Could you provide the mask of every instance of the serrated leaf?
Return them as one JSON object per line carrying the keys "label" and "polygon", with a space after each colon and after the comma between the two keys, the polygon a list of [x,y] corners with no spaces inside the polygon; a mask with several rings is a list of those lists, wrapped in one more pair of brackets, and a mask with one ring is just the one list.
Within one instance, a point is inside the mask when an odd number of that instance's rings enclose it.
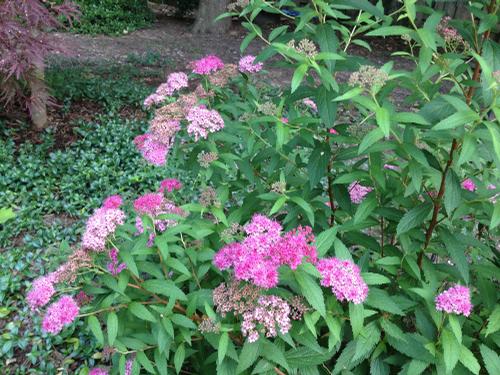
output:
{"label": "serrated leaf", "polygon": [[136,357],[137,361],[141,364],[143,368],[147,370],[149,373],[156,374],[156,372],[153,365],[146,355],[143,351],[140,351],[136,353]]}
{"label": "serrated leaf", "polygon": [[349,90],[343,94],[334,98],[333,101],[337,102],[339,101],[343,101],[351,99],[359,95],[363,92],[363,88],[360,87],[356,87]]}
{"label": "serrated leaf", "polygon": [[89,327],[93,334],[96,338],[100,345],[103,346],[104,344],[104,337],[99,320],[94,316],[90,316],[87,321]]}
{"label": "serrated leaf", "polygon": [[378,107],[375,112],[376,116],[376,121],[379,127],[387,138],[390,134],[390,126],[391,128],[390,120],[390,116],[389,112],[386,108],[382,107]]}
{"label": "serrated leaf", "polygon": [[288,370],[289,366],[284,354],[282,350],[277,346],[273,343],[269,341],[265,341],[261,343],[262,347],[261,353],[263,357],[264,357],[268,360],[278,364]]}
{"label": "serrated leaf", "polygon": [[416,227],[422,224],[427,217],[431,211],[433,206],[431,203],[426,203],[416,207],[405,213],[405,214],[400,221],[397,226],[397,234],[399,235],[403,234]]}
{"label": "serrated leaf", "polygon": [[260,346],[259,341],[252,343],[245,341],[241,352],[239,356],[239,360],[236,372],[238,374],[244,371],[254,364],[257,359],[259,355],[260,350]]}
{"label": "serrated leaf", "polygon": [[382,328],[387,334],[388,335],[396,339],[396,340],[400,340],[404,342],[406,342],[406,338],[404,333],[398,326],[387,319],[383,318],[379,320]]}
{"label": "serrated leaf", "polygon": [[500,329],[500,306],[498,305],[497,305],[492,313],[489,317],[488,319],[488,323],[486,329],[485,336],[487,336],[496,332]]}
{"label": "serrated leaf", "polygon": [[128,310],[134,315],[140,319],[143,320],[152,322],[156,322],[156,318],[154,316],[144,305],[140,304],[137,302],[133,302],[128,306]]}
{"label": "serrated leaf", "polygon": [[368,285],[379,285],[388,284],[391,282],[390,279],[383,275],[375,273],[367,272],[365,272],[361,274],[363,279],[366,283]]}
{"label": "serrated leaf", "polygon": [[223,332],[220,337],[219,340],[217,350],[218,359],[218,363],[221,364],[225,357],[227,352],[229,341],[229,337],[227,332]]}
{"label": "serrated leaf", "polygon": [[403,316],[405,314],[392,297],[384,290],[376,288],[370,288],[368,296],[365,302],[365,304],[369,306],[374,307],[382,311],[386,311],[394,314]]}
{"label": "serrated leaf", "polygon": [[179,326],[194,330],[198,329],[197,328],[196,324],[194,324],[192,320],[185,316],[180,314],[173,314],[170,318],[171,321],[175,324]]}
{"label": "serrated leaf", "polygon": [[185,355],[185,349],[184,344],[181,344],[177,349],[174,356],[174,366],[177,373],[177,374],[181,371],[183,363],[184,363]]}
{"label": "serrated leaf", "polygon": [[293,93],[300,85],[308,69],[309,68],[307,64],[301,64],[294,72],[291,83],[291,92]]}
{"label": "serrated leaf", "polygon": [[118,318],[115,312],[109,312],[107,318],[107,326],[108,342],[110,346],[113,346],[115,340],[117,336],[118,328]]}
{"label": "serrated leaf", "polygon": [[321,288],[315,280],[311,276],[306,273],[299,270],[294,273],[296,279],[301,289],[302,294],[313,308],[317,311],[323,316],[327,315],[326,314],[326,310],[323,293]]}
{"label": "serrated leaf", "polygon": [[458,319],[455,315],[451,314],[448,317],[448,319],[451,330],[460,344],[462,343],[462,331],[459,320]]}
{"label": "serrated leaf", "polygon": [[329,161],[330,154],[329,154],[328,150],[322,147],[318,147],[314,149],[309,158],[307,168],[309,179],[310,188],[314,188],[327,173],[327,168]]}
{"label": "serrated leaf", "polygon": [[406,27],[400,26],[383,26],[385,27],[380,27],[376,29],[365,34],[367,36],[399,36],[407,34],[411,34],[412,30]]}
{"label": "serrated leaf", "polygon": [[363,328],[364,316],[364,309],[363,304],[355,304],[350,302],[349,305],[349,314],[350,322],[354,338],[355,337],[357,337]]}
{"label": "serrated leaf", "polygon": [[468,284],[469,282],[469,264],[467,258],[465,254],[466,250],[466,246],[462,242],[458,241],[454,235],[447,230],[448,229],[443,228],[439,232],[445,246],[449,254],[459,271],[465,283]]}
{"label": "serrated leaf", "polygon": [[314,226],[314,213],[312,208],[310,204],[308,203],[302,198],[298,196],[294,196],[294,197],[289,198],[294,202],[299,206],[300,206],[305,213],[308,219],[311,224],[311,226]]}
{"label": "serrated leaf", "polygon": [[147,280],[143,282],[142,286],[147,290],[154,293],[163,295],[177,300],[186,301],[187,298],[183,291],[176,286],[173,281],[169,280],[157,280],[153,279],[151,280]]}
{"label": "serrated leaf", "polygon": [[460,356],[461,347],[456,338],[448,329],[444,329],[441,335],[441,340],[443,351],[443,356],[447,372],[451,372],[455,368]]}
{"label": "serrated leaf", "polygon": [[461,201],[461,188],[460,181],[457,176],[452,169],[447,175],[445,181],[445,185],[444,204],[446,210],[449,216],[454,209],[458,207]]}
{"label": "serrated leaf", "polygon": [[474,121],[478,120],[478,114],[470,109],[465,111],[460,111],[453,114],[442,120],[431,129],[436,130],[446,130],[453,129],[465,125]]}
{"label": "serrated leaf", "polygon": [[498,354],[482,343],[480,346],[480,350],[486,369],[487,370],[489,375],[496,375],[500,374],[500,359]]}
{"label": "serrated leaf", "polygon": [[276,213],[283,207],[287,200],[287,197],[283,196],[280,196],[273,205],[270,211],[269,215],[272,215]]}
{"label": "serrated leaf", "polygon": [[365,135],[363,139],[359,145],[358,151],[358,155],[362,154],[364,151],[384,137],[384,134],[380,128],[375,128]]}
{"label": "serrated leaf", "polygon": [[322,232],[317,236],[316,237],[316,244],[317,252],[320,257],[324,256],[332,246],[336,238],[337,229],[336,227],[332,227]]}
{"label": "serrated leaf", "polygon": [[479,363],[474,355],[468,348],[463,345],[461,347],[459,359],[460,363],[461,363],[474,374],[478,375],[480,371],[480,367]]}

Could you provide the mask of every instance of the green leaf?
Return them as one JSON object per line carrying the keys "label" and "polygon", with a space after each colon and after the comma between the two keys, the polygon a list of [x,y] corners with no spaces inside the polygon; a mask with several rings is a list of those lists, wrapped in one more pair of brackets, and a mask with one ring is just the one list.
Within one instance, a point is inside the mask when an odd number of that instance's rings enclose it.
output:
{"label": "green leaf", "polygon": [[136,357],[137,361],[141,364],[143,368],[147,370],[149,373],[156,374],[156,372],[153,365],[146,355],[143,351],[140,351],[136,353]]}
{"label": "green leaf", "polygon": [[382,131],[387,138],[390,134],[390,126],[391,128],[390,119],[390,115],[388,110],[384,107],[377,107],[376,112],[375,110],[376,117],[376,121],[379,127]]}
{"label": "green leaf", "polygon": [[287,201],[287,197],[283,196],[280,196],[276,201],[270,211],[270,215],[272,215],[280,210],[286,202]]}
{"label": "green leaf", "polygon": [[460,323],[457,317],[458,316],[452,315],[454,314],[449,314],[448,317],[450,327],[457,340],[461,345],[462,341],[462,331]]}
{"label": "green leaf", "polygon": [[173,314],[170,318],[173,323],[179,326],[194,330],[198,329],[197,328],[196,324],[194,324],[192,320],[185,316],[180,314]]}
{"label": "green leaf", "polygon": [[493,229],[500,224],[500,200],[495,203],[491,219],[490,224],[490,229]]}
{"label": "green leaf", "polygon": [[185,349],[184,344],[181,344],[177,349],[174,356],[174,366],[177,373],[177,374],[181,371],[182,367],[185,357]]}
{"label": "green leaf", "polygon": [[465,255],[466,249],[466,245],[456,239],[454,235],[446,229],[442,228],[439,232],[445,246],[448,252],[459,271],[465,283],[468,284],[469,282],[469,264]]}
{"label": "green leaf", "polygon": [[[497,159],[500,160],[500,132],[498,131],[498,127],[495,127],[492,123],[488,122],[484,122],[487,127],[490,133]],[[494,113],[497,117],[497,121],[499,119],[498,115],[500,115],[499,111],[498,111]]]}
{"label": "green leaf", "polygon": [[365,34],[367,36],[395,36],[407,34],[411,34],[412,30],[406,27],[400,26],[383,26],[385,27],[380,27],[376,29]]}
{"label": "green leaf", "polygon": [[354,219],[354,223],[357,224],[362,222],[377,208],[378,204],[378,202],[376,196],[372,195],[365,199],[364,199],[358,207],[355,214]]}
{"label": "green leaf", "polygon": [[357,9],[362,10],[366,12],[379,18],[384,18],[384,14],[382,10],[372,4],[367,0],[335,0],[334,5],[340,5],[348,8],[349,9]]}
{"label": "green leaf", "polygon": [[453,334],[449,330],[445,328],[441,335],[441,341],[443,349],[443,354],[445,365],[447,372],[451,372],[455,367],[459,359],[460,354],[461,350],[461,346],[460,345]]}
{"label": "green leaf", "polygon": [[340,101],[348,100],[359,95],[363,92],[363,88],[360,87],[356,87],[351,89],[350,90],[343,94],[334,98],[333,101],[337,102]]}
{"label": "green leaf", "polygon": [[356,338],[359,334],[363,328],[364,316],[364,309],[363,304],[355,304],[350,302],[349,305],[349,316],[352,329],[353,333],[353,336]]}
{"label": "green leaf", "polygon": [[310,204],[308,203],[302,198],[298,196],[295,196],[290,198],[290,199],[303,209],[304,213],[305,212],[308,219],[311,224],[311,226],[314,226],[314,215],[313,210]]}
{"label": "green leaf", "polygon": [[407,232],[412,229],[422,224],[427,217],[431,211],[433,206],[431,203],[426,203],[416,207],[405,213],[405,214],[402,218],[397,226],[397,234],[400,235]]}
{"label": "green leaf", "polygon": [[460,363],[461,363],[474,374],[479,374],[480,370],[480,365],[477,360],[473,353],[466,347],[463,344],[461,347],[459,359]]}
{"label": "green leaf", "polygon": [[243,53],[251,42],[254,40],[257,35],[258,34],[254,31],[249,33],[248,33],[243,40],[240,45],[240,52]]}
{"label": "green leaf", "polygon": [[130,252],[125,250],[121,250],[120,252],[120,256],[128,267],[126,268],[136,276],[139,277],[139,272],[137,268],[137,266],[133,257]]}
{"label": "green leaf", "polygon": [[309,178],[309,183],[311,188],[314,188],[327,173],[327,167],[329,162],[330,154],[329,150],[322,147],[316,147],[310,155],[307,167]]}
{"label": "green leaf", "polygon": [[460,181],[454,171],[450,170],[448,174],[446,175],[445,184],[444,205],[448,215],[451,215],[452,211],[460,205],[461,199],[461,188]]}
{"label": "green leaf", "polygon": [[167,266],[172,268],[177,271],[187,276],[191,277],[192,275],[191,273],[183,263],[177,259],[172,257],[168,257],[165,263],[166,263]]}
{"label": "green leaf", "polygon": [[369,306],[374,307],[382,311],[386,311],[394,314],[403,316],[405,314],[402,310],[390,295],[384,290],[376,288],[370,288],[368,296],[365,302],[365,304]]}
{"label": "green leaf", "polygon": [[500,359],[498,354],[485,345],[481,344],[480,347],[480,351],[487,371],[488,371],[489,375],[496,375],[500,374]]}
{"label": "green leaf", "polygon": [[300,85],[309,67],[308,65],[304,63],[299,66],[295,71],[292,78],[291,85],[291,92],[293,93]]}
{"label": "green leaf", "polygon": [[218,358],[218,363],[221,364],[225,357],[227,352],[229,341],[229,337],[227,332],[223,332],[219,339],[217,350]]}
{"label": "green leaf", "polygon": [[391,282],[390,279],[383,275],[375,273],[365,272],[361,274],[364,281],[365,281],[367,285],[377,285],[388,284]]}
{"label": "green leaf", "polygon": [[285,32],[289,26],[287,25],[283,25],[272,30],[270,34],[269,35],[269,41],[272,41]]}
{"label": "green leaf", "polygon": [[471,110],[467,110],[463,111],[460,111],[453,114],[442,120],[431,129],[436,130],[446,130],[453,129],[466,124],[470,123],[479,119],[479,117],[477,113]]}
{"label": "green leaf", "polygon": [[244,371],[250,367],[257,359],[259,355],[260,349],[260,339],[259,341],[252,343],[245,341],[241,352],[239,356],[239,362],[236,371],[237,375],[238,374]]}
{"label": "green leaf", "polygon": [[177,300],[186,301],[187,298],[183,291],[176,286],[173,281],[169,280],[165,280],[151,279],[152,280],[147,280],[143,282],[142,286],[147,290],[154,293],[163,295]]}
{"label": "green leaf", "polygon": [[379,320],[382,328],[386,333],[388,335],[392,337],[397,340],[402,340],[400,341],[406,342],[406,338],[404,333],[398,326],[387,319],[383,318]]}
{"label": "green leaf", "polygon": [[337,228],[338,227],[332,227],[322,232],[317,236],[316,237],[316,244],[317,252],[320,257],[323,257],[328,251],[332,246],[336,238]]}
{"label": "green leaf", "polygon": [[[316,26],[315,35],[316,39],[322,52],[334,53],[338,51],[337,50],[339,43],[337,36],[335,31],[330,24],[321,24]],[[330,73],[334,71],[335,65],[335,61],[331,60],[327,60],[325,63]]]}
{"label": "green leaf", "polygon": [[336,117],[337,109],[337,103],[333,102],[334,97],[335,99],[336,92],[332,90],[328,90],[325,87],[321,86],[318,90],[316,98],[316,101],[321,120],[325,126],[330,127],[334,125]]}
{"label": "green leaf", "polygon": [[334,243],[335,254],[337,258],[344,260],[348,260],[353,261],[352,256],[349,250],[341,240],[337,238],[335,238]]}
{"label": "green leaf", "polygon": [[486,328],[485,336],[487,336],[496,332],[500,329],[500,305],[497,305],[492,313],[489,317],[488,320],[488,324]]}
{"label": "green leaf", "polygon": [[267,340],[261,343],[262,347],[261,354],[264,357],[268,360],[278,364],[284,368],[289,369],[288,363],[282,350],[278,346],[271,342]]}
{"label": "green leaf", "polygon": [[380,140],[384,137],[384,134],[380,128],[375,128],[365,135],[363,139],[359,145],[358,151],[358,155],[360,155],[361,154],[371,146]]}
{"label": "green leaf", "polygon": [[107,324],[108,342],[110,346],[113,346],[113,344],[117,336],[118,328],[118,319],[116,313],[112,312],[110,312],[107,317]]}
{"label": "green leaf", "polygon": [[144,305],[140,304],[137,302],[132,302],[128,307],[129,311],[134,315],[143,320],[152,322],[156,322],[156,318],[154,316]]}
{"label": "green leaf", "polygon": [[307,300],[311,306],[323,316],[327,315],[326,314],[326,310],[323,293],[321,288],[315,280],[311,276],[304,272],[300,271],[296,271],[294,274],[297,281],[301,289],[303,295]]}
{"label": "green leaf", "polygon": [[9,220],[10,220],[16,217],[16,216],[12,209],[10,208],[0,208],[0,225],[3,224]]}
{"label": "green leaf", "polygon": [[99,320],[94,316],[90,316],[88,319],[88,325],[93,334],[96,338],[100,345],[103,346],[104,344],[104,337]]}

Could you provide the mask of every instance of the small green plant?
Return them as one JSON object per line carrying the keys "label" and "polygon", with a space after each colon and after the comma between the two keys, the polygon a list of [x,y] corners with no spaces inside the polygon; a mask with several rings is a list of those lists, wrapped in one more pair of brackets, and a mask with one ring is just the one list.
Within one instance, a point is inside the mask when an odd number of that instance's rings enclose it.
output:
{"label": "small green plant", "polygon": [[76,3],[80,6],[81,15],[80,19],[71,27],[71,31],[86,34],[106,34],[110,35],[125,34],[147,26],[151,24],[154,18],[148,7],[146,0],[77,0]]}

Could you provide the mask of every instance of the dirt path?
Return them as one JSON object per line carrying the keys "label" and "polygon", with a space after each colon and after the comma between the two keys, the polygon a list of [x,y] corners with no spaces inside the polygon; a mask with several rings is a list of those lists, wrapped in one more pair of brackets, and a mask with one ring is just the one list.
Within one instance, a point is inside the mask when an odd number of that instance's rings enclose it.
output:
{"label": "dirt path", "polygon": [[[192,60],[208,54],[215,54],[228,62],[237,62],[241,54],[239,49],[241,42],[247,33],[242,27],[234,23],[230,31],[225,36],[211,35],[200,35],[191,33],[191,23],[173,18],[165,18],[158,21],[150,28],[133,32],[122,36],[94,36],[65,33],[55,33],[54,36],[59,43],[73,53],[67,57],[75,57],[87,60],[109,60],[117,62],[125,62],[131,54],[142,55],[153,52],[167,59],[174,69],[182,69]],[[377,65],[381,65],[391,59],[390,54],[402,45],[396,40],[374,40],[372,45],[373,51],[370,52],[360,47],[354,45],[350,53],[368,58]],[[256,54],[263,48],[263,43],[254,40],[245,53]],[[396,67],[404,69],[407,64],[404,60],[396,59]]]}

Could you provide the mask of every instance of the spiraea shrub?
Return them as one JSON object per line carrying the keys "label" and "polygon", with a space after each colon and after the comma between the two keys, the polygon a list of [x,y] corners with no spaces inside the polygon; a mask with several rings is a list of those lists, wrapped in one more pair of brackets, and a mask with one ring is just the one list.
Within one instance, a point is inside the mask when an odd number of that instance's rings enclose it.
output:
{"label": "spiraea shrub", "polygon": [[[498,230],[500,215],[498,169],[500,154],[498,44],[490,37],[497,22],[498,1],[472,1],[469,18],[452,21],[423,4],[407,0],[391,16],[367,1],[313,1],[299,7],[294,1],[251,1],[233,3],[225,16],[240,16],[249,32],[241,45],[242,52],[255,37],[266,45],[260,56],[243,56],[236,66],[211,55],[192,62],[189,72],[174,72],[143,104],[155,112],[148,131],[133,140],[147,164],[178,167],[179,177],[165,176],[154,191],[138,192],[135,201],[124,202],[120,196],[110,196],[89,218],[82,239],[66,262],[33,282],[26,299],[34,311],[43,315],[43,330],[55,335],[76,320],[83,320],[102,348],[102,364],[90,374],[185,373],[208,374],[462,374],[499,373]],[[353,44],[369,49],[371,37],[402,37],[406,47],[394,54],[413,63],[413,70],[397,70],[392,62],[377,67],[350,53]],[[268,89],[265,71],[277,60],[291,71],[291,86],[281,89]],[[252,21],[261,12],[279,14],[289,21],[267,33]],[[350,123],[338,113],[353,112]],[[418,14],[423,14],[424,24],[416,23]]]}

